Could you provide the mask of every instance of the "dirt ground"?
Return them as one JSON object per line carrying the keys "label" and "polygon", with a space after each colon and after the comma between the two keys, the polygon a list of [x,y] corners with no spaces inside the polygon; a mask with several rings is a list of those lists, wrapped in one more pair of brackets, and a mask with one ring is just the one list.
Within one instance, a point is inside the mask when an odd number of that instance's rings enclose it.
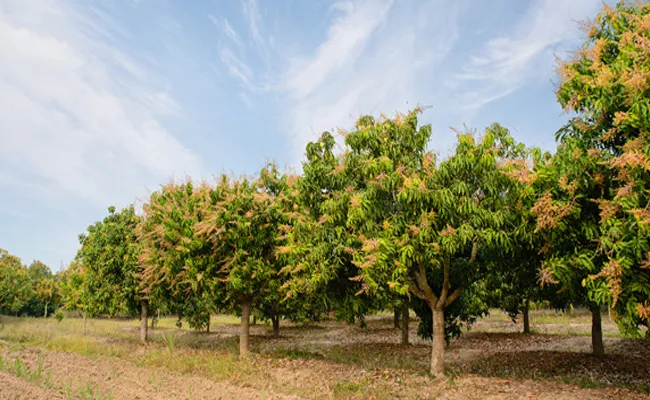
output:
{"label": "dirt ground", "polygon": [[[607,355],[601,359],[590,356],[590,336],[558,334],[521,335],[512,322],[496,320],[480,321],[473,330],[452,341],[446,352],[448,377],[435,379],[426,375],[430,354],[430,343],[416,336],[417,322],[411,321],[410,346],[399,346],[400,332],[392,327],[392,319],[370,318],[366,328],[329,321],[299,326],[283,325],[280,338],[270,337],[267,326],[253,326],[252,348],[255,354],[252,363],[256,368],[232,372],[228,378],[211,376],[198,366],[190,366],[183,374],[162,366],[154,367],[141,361],[154,352],[164,350],[163,343],[156,341],[171,331],[180,337],[176,357],[187,357],[190,361],[193,355],[228,354],[234,346],[239,327],[235,324],[213,324],[210,334],[159,328],[152,332],[153,343],[146,347],[127,347],[134,350],[120,357],[87,356],[69,352],[46,350],[43,346],[21,345],[6,341],[0,348],[4,366],[0,376],[0,399],[56,399],[60,398],[99,399],[292,399],[306,398],[441,399],[650,399],[647,389],[650,372],[650,345],[648,341],[605,337]],[[12,375],[7,366],[17,357],[35,371],[41,358],[42,370],[50,373],[47,382]],[[95,332],[91,339],[120,346],[138,346],[130,342]],[[578,321],[568,324],[578,333],[589,328],[589,324]],[[135,323],[115,328],[137,337]],[[549,332],[554,328],[538,325],[538,331]],[[606,324],[605,331],[612,332],[612,326]],[[645,389],[640,392],[629,388]]]}
{"label": "dirt ground", "polygon": [[[31,369],[35,368],[39,354],[44,354],[43,370],[51,372],[49,384],[39,384],[4,373],[0,377],[0,399],[51,399],[66,398],[69,392],[75,398],[82,398],[85,394],[88,398],[143,399],[224,399],[297,399],[298,397],[265,392],[261,390],[232,385],[225,382],[216,382],[199,377],[189,376],[181,376],[139,367],[127,362],[111,359],[96,359],[70,353],[46,351],[35,349],[26,348],[4,353],[2,357],[12,359],[19,356]],[[96,394],[92,397],[87,394],[92,391]]]}

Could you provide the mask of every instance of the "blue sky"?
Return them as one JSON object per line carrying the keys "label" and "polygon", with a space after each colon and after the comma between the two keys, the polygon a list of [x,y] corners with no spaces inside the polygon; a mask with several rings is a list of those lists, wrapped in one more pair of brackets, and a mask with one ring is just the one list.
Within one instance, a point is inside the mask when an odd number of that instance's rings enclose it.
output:
{"label": "blue sky", "polygon": [[485,1],[411,0],[217,1],[127,0],[98,1],[68,0],[3,0],[0,6],[0,246],[27,262],[39,258],[56,270],[73,258],[78,246],[77,237],[91,223],[104,217],[108,205],[122,206],[141,200],[172,177],[210,178],[223,172],[252,174],[271,159],[284,166],[299,167],[305,144],[324,130],[349,127],[358,114],[405,111],[417,105],[430,106],[421,119],[434,127],[431,148],[447,155],[456,138],[450,127],[483,129],[495,120],[509,128],[517,139],[549,150],[554,147],[553,134],[567,118],[554,100],[555,56],[566,57],[584,38],[576,22],[595,15],[602,6],[601,0],[497,0]]}

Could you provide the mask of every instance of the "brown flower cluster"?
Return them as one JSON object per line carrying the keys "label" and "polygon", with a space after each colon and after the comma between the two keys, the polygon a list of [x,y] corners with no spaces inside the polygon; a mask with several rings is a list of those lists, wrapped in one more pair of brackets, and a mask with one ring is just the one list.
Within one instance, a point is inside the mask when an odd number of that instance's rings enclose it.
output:
{"label": "brown flower cluster", "polygon": [[554,202],[550,191],[547,191],[535,204],[531,209],[532,213],[537,216],[537,226],[536,231],[554,229],[562,219],[568,215],[571,210],[571,203],[564,205],[559,205]]}

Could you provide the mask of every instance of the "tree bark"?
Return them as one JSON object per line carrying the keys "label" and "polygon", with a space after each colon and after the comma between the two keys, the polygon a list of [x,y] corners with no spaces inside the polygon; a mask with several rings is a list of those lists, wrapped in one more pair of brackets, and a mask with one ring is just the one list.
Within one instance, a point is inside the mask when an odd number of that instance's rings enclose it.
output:
{"label": "tree bark", "polygon": [[142,303],[141,301],[141,319],[140,336],[140,340],[143,344],[147,341],[148,337],[148,314],[147,303],[143,301]]}
{"label": "tree bark", "polygon": [[437,309],[433,308],[433,341],[432,346],[431,369],[430,373],[434,376],[440,376],[444,375],[445,368],[444,359],[444,346],[445,342],[444,323],[444,309]]}
{"label": "tree bark", "polygon": [[250,354],[249,339],[249,327],[251,308],[251,299],[244,299],[242,302],[242,315],[241,320],[240,343],[240,357],[248,358]]}
{"label": "tree bark", "polygon": [[525,334],[530,334],[530,330],[529,311],[529,299],[526,299],[524,304],[523,315],[523,325],[524,323],[523,332]]}
{"label": "tree bark", "polygon": [[401,311],[399,307],[395,306],[394,309],[394,327],[395,329],[399,329],[400,327]]}
{"label": "tree bark", "polygon": [[591,307],[592,319],[592,351],[594,355],[599,357],[604,355],[604,348],[602,331],[601,314],[600,307],[594,306],[596,307]]}
{"label": "tree bark", "polygon": [[48,315],[48,307],[49,301],[47,301],[45,302],[44,313],[44,318],[46,319]]}
{"label": "tree bark", "polygon": [[208,316],[206,331],[208,333],[210,333],[210,325],[211,315]]}
{"label": "tree bark", "polygon": [[83,317],[83,335],[85,336],[87,331],[86,327],[87,317],[87,313],[85,310],[82,315]]}
{"label": "tree bark", "polygon": [[401,345],[409,345],[409,304],[408,299],[405,299],[402,305],[402,308],[400,312],[401,316]]}
{"label": "tree bark", "polygon": [[271,317],[273,329],[273,337],[279,337],[280,319],[279,315],[276,315]]}

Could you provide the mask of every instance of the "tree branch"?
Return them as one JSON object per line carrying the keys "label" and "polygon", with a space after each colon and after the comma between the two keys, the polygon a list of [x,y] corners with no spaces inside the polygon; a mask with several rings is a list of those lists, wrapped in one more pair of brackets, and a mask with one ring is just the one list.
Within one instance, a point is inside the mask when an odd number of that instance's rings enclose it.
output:
{"label": "tree branch", "polygon": [[450,286],[450,279],[449,275],[450,271],[450,259],[449,255],[443,255],[443,283],[441,295],[437,303],[441,303],[438,305],[444,305],[446,301],[448,294]]}
{"label": "tree branch", "polygon": [[423,300],[425,300],[433,309],[438,300],[437,296],[433,292],[431,288],[428,284],[426,278],[426,273],[424,269],[424,265],[421,263],[419,266],[419,271],[415,275],[415,280],[419,289],[419,290],[423,292],[424,296]]}
{"label": "tree branch", "polygon": [[472,247],[470,262],[472,262],[476,261],[478,249],[478,242],[474,241]]}
{"label": "tree branch", "polygon": [[444,303],[444,307],[446,308],[447,307],[455,301],[460,295],[462,291],[462,287],[458,287],[458,288],[454,290],[450,296],[448,297]]}

